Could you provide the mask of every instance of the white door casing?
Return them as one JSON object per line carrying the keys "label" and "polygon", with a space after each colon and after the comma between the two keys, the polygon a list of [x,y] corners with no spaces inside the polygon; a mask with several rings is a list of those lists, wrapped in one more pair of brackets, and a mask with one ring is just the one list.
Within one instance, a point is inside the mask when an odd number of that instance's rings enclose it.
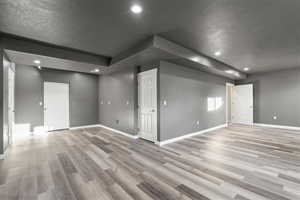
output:
{"label": "white door casing", "polygon": [[232,116],[232,89],[234,86],[234,84],[230,83],[226,83],[226,123],[231,123],[232,121],[231,122]]}
{"label": "white door casing", "polygon": [[138,74],[138,120],[139,136],[144,139],[154,142],[158,141],[157,140],[157,69],[151,69],[153,70],[146,71]]}
{"label": "white door casing", "polygon": [[69,84],[64,83],[48,82],[44,82],[44,125],[49,131],[53,130],[68,129],[69,127]]}
{"label": "white door casing", "polygon": [[[12,66],[8,68],[8,113],[9,111],[8,116],[9,130],[9,134],[8,141],[9,139],[9,144],[12,144],[13,138],[14,123],[15,113],[15,77],[15,73],[12,68],[14,67]],[[14,65],[12,62],[11,65]]]}
{"label": "white door casing", "polygon": [[246,124],[251,125],[253,124],[253,84],[245,84],[247,85],[242,85],[234,86],[232,89],[232,123]]}

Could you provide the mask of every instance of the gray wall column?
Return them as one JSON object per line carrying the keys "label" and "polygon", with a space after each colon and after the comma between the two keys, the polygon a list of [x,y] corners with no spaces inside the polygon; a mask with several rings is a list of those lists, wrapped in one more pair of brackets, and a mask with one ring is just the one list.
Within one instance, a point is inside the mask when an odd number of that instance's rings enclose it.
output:
{"label": "gray wall column", "polygon": [[[231,80],[174,64],[166,62],[160,62],[160,66],[155,65],[158,69],[158,140],[162,141],[185,135],[191,133],[221,125],[226,123],[226,82],[233,82]],[[137,134],[137,79],[137,67],[132,67],[107,75],[101,75],[99,79],[99,122],[104,125],[112,128],[132,134]],[[223,102],[222,106],[216,110],[211,112],[207,111],[207,97],[216,98],[221,98]],[[140,67],[138,71],[145,71],[154,67],[152,66],[148,67]],[[167,101],[167,106],[164,105],[163,101]]]}
{"label": "gray wall column", "polygon": [[134,135],[138,134],[137,133],[137,80],[136,76],[137,72],[137,67],[132,67],[107,75],[101,75],[99,78],[99,123],[106,126]]}
{"label": "gray wall column", "polygon": [[[186,135],[187,134],[197,132],[206,129],[225,124],[226,122],[226,82],[232,82],[231,80],[189,68],[166,62],[160,62],[160,84],[160,133],[159,140],[162,141]],[[217,109],[212,111],[208,111],[208,98],[221,98],[223,102],[222,106]],[[168,105],[163,105],[165,100]]]}

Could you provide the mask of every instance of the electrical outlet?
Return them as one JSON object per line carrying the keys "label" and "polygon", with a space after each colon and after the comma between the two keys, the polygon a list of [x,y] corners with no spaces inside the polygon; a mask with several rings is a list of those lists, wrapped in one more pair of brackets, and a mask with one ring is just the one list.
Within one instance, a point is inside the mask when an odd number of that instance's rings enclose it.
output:
{"label": "electrical outlet", "polygon": [[126,105],[129,105],[130,102],[128,101],[126,101]]}
{"label": "electrical outlet", "polygon": [[277,120],[277,116],[273,116],[273,119],[276,120]]}
{"label": "electrical outlet", "polygon": [[106,103],[109,105],[112,103],[109,101]]}
{"label": "electrical outlet", "polygon": [[200,125],[200,121],[199,120],[195,123],[198,125]]}

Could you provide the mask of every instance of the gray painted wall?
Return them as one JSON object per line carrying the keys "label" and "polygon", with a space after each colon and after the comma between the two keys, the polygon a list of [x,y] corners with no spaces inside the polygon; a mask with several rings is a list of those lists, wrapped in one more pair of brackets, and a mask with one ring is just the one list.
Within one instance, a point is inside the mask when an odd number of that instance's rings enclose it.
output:
{"label": "gray painted wall", "polygon": [[101,75],[99,79],[99,123],[109,127],[129,133],[135,135],[137,134],[137,128],[136,130],[137,120],[137,81],[136,77],[137,69],[136,67],[132,67],[107,75]]}
{"label": "gray painted wall", "polygon": [[15,82],[15,123],[17,124],[30,123],[32,127],[39,126],[43,125],[43,107],[38,104],[43,101],[43,84],[42,86],[43,80],[40,71],[35,67],[28,66],[22,65],[16,65]]}
{"label": "gray painted wall", "polygon": [[75,72],[57,70],[53,70],[48,69],[48,70],[41,70],[43,80],[53,82],[64,82],[70,84],[70,124],[73,128],[73,126],[82,126],[87,125],[98,124],[98,76],[96,75],[87,74]]}
{"label": "gray painted wall", "polygon": [[[300,106],[299,102],[300,96],[300,69],[291,69],[287,70],[265,73],[248,76],[250,77],[245,80],[236,82],[238,84],[253,83],[254,89],[254,122],[256,123],[273,124],[277,125],[294,126],[300,127]],[[273,119],[273,116],[277,116],[277,120]]]}
{"label": "gray painted wall", "polygon": [[73,72],[48,69],[39,70],[35,67],[22,65],[16,65],[16,87],[15,110],[15,123],[29,123],[35,126],[43,125],[43,106],[39,106],[39,102],[43,101],[43,81],[70,83],[70,127],[89,125],[98,123],[98,76],[88,74]]}
{"label": "gray painted wall", "polygon": [[[233,82],[227,79],[196,70],[166,62],[160,62],[158,73],[158,140],[163,141],[226,123],[226,82]],[[108,75],[101,75],[99,79],[99,122],[106,126],[132,134],[136,134],[137,120],[137,89],[136,70],[145,71],[154,68],[150,66],[143,66],[138,68],[133,67]],[[223,106],[219,110],[212,112],[207,111],[207,97],[222,97],[224,102]],[[165,99],[167,102],[167,107],[162,104]],[[197,120],[201,123],[197,125]],[[125,104],[129,101],[129,105]]]}
{"label": "gray painted wall", "polygon": [[[159,140],[162,141],[213,127],[227,123],[226,122],[226,82],[232,82],[230,80],[203,72],[166,62],[161,62],[159,71],[160,99],[160,133]],[[224,102],[222,107],[216,111],[208,112],[207,109],[207,97],[222,97]],[[163,101],[167,100],[167,106],[163,105]],[[200,124],[196,125],[199,119]]]}

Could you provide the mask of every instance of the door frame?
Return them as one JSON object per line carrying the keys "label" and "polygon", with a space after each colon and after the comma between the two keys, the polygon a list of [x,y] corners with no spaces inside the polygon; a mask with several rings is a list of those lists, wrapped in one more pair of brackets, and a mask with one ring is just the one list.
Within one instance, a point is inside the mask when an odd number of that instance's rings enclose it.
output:
{"label": "door frame", "polygon": [[231,119],[232,121],[232,105],[230,107],[230,121],[228,118],[229,110],[229,106],[227,105],[232,104],[232,95],[232,91],[229,92],[231,93],[230,96],[231,97],[229,100],[229,94],[228,87],[232,87],[231,88],[235,86],[233,83],[231,83],[227,82],[226,85],[225,90],[226,88],[226,124],[228,124],[232,122]]}
{"label": "door frame", "polygon": [[156,125],[154,136],[154,141],[152,142],[157,143],[158,141],[158,106],[158,72],[158,68],[155,68],[153,69],[141,72],[137,74],[137,83],[138,91],[137,89],[138,103],[138,110],[137,108],[138,114],[138,121],[137,119],[138,125],[138,136],[143,139],[141,136],[140,127],[140,121],[141,123],[140,116],[140,81],[140,76],[150,74],[154,74],[155,76],[155,81],[156,99],[156,114],[155,127]]}
{"label": "door frame", "polygon": [[[15,123],[15,64],[11,62],[10,61],[10,65],[8,69],[8,123],[9,130],[8,145],[14,144],[13,143],[13,139]],[[12,89],[10,86],[10,79],[12,79]],[[10,103],[12,103],[12,109],[10,106],[9,107]],[[10,98],[10,94],[12,98],[11,100]],[[9,101],[12,100],[12,102]]]}
{"label": "door frame", "polygon": [[[43,92],[43,124],[44,128],[47,128],[47,132],[49,128],[44,126],[46,125],[45,120],[45,110],[46,112],[45,105],[45,83],[53,83],[64,84],[68,85],[68,125],[66,129],[70,129],[70,107],[71,109],[70,104],[70,84],[69,82],[65,82],[49,81],[43,81],[43,88],[42,86]],[[66,130],[64,129],[58,129],[61,130]],[[55,131],[54,129],[53,131]]]}

